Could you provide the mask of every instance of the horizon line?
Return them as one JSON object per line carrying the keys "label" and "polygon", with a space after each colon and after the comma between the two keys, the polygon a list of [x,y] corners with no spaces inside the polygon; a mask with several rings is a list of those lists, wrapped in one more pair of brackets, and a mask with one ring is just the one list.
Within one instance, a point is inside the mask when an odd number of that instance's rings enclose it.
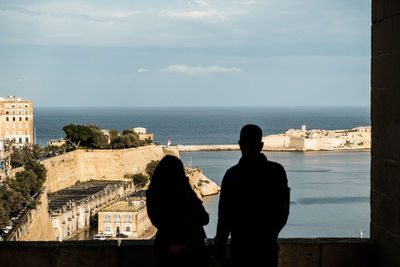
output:
{"label": "horizon line", "polygon": [[157,106],[153,105],[145,106],[142,105],[138,106],[117,106],[99,105],[83,106],[79,105],[75,106],[54,106],[38,105],[34,105],[34,108],[93,108],[322,108],[327,107],[325,108],[340,107],[366,107],[370,108],[372,106],[369,104],[359,104],[355,105],[253,105],[255,106],[249,105],[209,105],[211,106],[205,105],[187,105],[165,106]]}

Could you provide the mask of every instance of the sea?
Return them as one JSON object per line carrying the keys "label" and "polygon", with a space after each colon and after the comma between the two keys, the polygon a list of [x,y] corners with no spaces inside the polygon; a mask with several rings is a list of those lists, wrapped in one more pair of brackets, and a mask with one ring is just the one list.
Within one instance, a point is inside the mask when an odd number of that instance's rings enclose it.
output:
{"label": "sea", "polygon": [[[34,112],[36,143],[44,147],[50,140],[64,137],[63,126],[71,123],[78,124],[95,124],[104,129],[117,129],[121,131],[126,128],[143,127],[154,134],[155,143],[167,144],[168,140],[177,145],[237,144],[241,127],[250,123],[260,125],[264,135],[281,133],[288,129],[299,129],[304,124],[309,129],[349,129],[360,126],[370,126],[370,108],[366,106],[347,106],[345,107],[168,107],[35,107]],[[281,163],[286,170],[291,191],[290,215],[287,224],[279,236],[285,238],[308,237],[369,237],[370,207],[370,151],[330,151],[328,152],[265,152],[268,159]],[[219,151],[215,152],[190,152],[180,153],[184,165],[200,167],[208,178],[220,185],[226,170],[237,163],[241,156],[240,151]],[[203,203],[210,216],[210,222],[205,228],[208,237],[214,237],[216,229],[219,195],[204,198]],[[243,189],[243,194],[238,197],[246,201],[246,195],[252,193],[252,182],[249,180],[249,187]],[[238,219],[252,217],[245,211],[238,211]]]}

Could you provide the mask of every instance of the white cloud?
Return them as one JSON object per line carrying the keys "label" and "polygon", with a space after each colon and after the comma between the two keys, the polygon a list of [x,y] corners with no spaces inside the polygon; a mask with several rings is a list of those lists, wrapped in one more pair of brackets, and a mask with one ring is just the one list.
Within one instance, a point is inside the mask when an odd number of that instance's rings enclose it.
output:
{"label": "white cloud", "polygon": [[205,67],[200,65],[200,66],[177,65],[171,65],[166,68],[163,69],[162,72],[180,73],[190,75],[196,75],[212,73],[227,73],[232,72],[236,73],[243,72],[240,68],[235,67],[225,68],[227,67],[215,66],[207,66]]}
{"label": "white cloud", "polygon": [[120,8],[100,7],[95,5],[66,1],[66,2],[60,1],[62,2],[49,2],[39,3],[27,5],[22,10],[36,15],[63,16],[78,19],[79,17],[83,18],[106,19],[123,19],[142,12],[141,10],[126,9]]}
{"label": "white cloud", "polygon": [[181,11],[170,11],[166,10],[161,13],[167,16],[176,19],[190,20],[197,21],[218,22],[226,21],[230,20],[230,17],[219,11],[214,9],[209,9],[205,10],[201,10]]}
{"label": "white cloud", "polygon": [[142,67],[141,67],[136,71],[139,73],[147,72],[150,70]]}
{"label": "white cloud", "polygon": [[193,2],[198,5],[202,7],[208,7],[209,5],[206,1],[202,0],[194,0]]}

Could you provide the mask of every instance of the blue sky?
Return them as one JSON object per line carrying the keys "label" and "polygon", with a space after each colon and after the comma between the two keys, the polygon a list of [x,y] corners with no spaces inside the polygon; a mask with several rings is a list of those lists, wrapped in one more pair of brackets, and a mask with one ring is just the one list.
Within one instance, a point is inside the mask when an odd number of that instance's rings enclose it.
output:
{"label": "blue sky", "polygon": [[112,1],[0,1],[0,96],[14,94],[32,99],[37,106],[278,106],[333,105],[369,105],[370,93],[370,0],[306,0],[262,0]]}

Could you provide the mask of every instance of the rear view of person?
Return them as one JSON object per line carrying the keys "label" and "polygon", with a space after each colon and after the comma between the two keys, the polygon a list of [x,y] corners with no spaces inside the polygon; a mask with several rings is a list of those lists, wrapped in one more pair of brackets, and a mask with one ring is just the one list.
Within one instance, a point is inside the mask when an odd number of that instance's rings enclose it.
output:
{"label": "rear view of person", "polygon": [[287,222],[289,211],[289,190],[285,170],[280,164],[269,161],[264,154],[260,153],[263,145],[261,129],[255,125],[247,125],[242,128],[239,143],[242,154],[239,163],[228,170],[223,178],[219,203],[217,233],[215,239],[217,247],[217,259],[221,264],[224,260],[226,242],[231,234],[231,256],[233,266],[277,266],[279,247],[277,243],[278,234]]}
{"label": "rear view of person", "polygon": [[192,266],[204,266],[205,258],[205,245],[204,241],[206,237],[203,226],[207,224],[209,220],[209,216],[202,205],[202,203],[193,191],[185,174],[182,162],[177,158],[173,156],[165,156],[160,162],[153,175],[147,194],[147,209],[149,217],[153,225],[157,228],[157,232],[155,242],[155,253],[157,266],[183,266],[187,267]]}

